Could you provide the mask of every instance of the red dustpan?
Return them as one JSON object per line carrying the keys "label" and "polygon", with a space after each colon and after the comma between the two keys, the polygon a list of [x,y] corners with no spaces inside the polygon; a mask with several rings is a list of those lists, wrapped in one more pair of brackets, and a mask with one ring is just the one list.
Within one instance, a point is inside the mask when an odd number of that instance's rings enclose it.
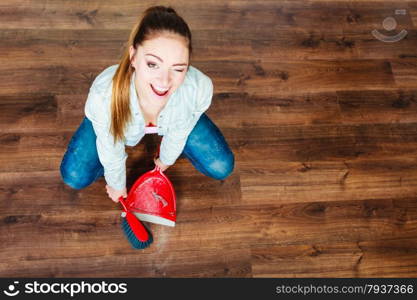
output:
{"label": "red dustpan", "polygon": [[130,190],[127,198],[125,202],[127,207],[136,215],[136,217],[142,221],[154,223],[169,226],[175,226],[176,218],[176,198],[174,189],[172,184],[163,172],[157,167],[152,170],[147,172],[138,178]]}

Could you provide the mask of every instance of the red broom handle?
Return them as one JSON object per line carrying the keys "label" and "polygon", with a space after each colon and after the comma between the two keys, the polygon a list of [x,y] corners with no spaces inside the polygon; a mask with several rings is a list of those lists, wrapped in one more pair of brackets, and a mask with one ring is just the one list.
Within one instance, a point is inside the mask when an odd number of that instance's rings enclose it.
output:
{"label": "red broom handle", "polygon": [[139,221],[135,215],[128,210],[125,202],[123,197],[120,197],[119,200],[123,207],[123,209],[126,215],[125,216],[128,223],[135,236],[141,241],[144,242],[148,241],[149,237],[148,233],[141,222]]}

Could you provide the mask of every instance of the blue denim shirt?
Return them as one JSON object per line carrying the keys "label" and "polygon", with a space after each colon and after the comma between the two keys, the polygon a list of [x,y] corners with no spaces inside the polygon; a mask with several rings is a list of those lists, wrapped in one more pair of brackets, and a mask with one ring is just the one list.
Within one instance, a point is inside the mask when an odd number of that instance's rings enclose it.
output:
{"label": "blue denim shirt", "polygon": [[[97,137],[96,144],[100,161],[104,168],[104,174],[107,184],[115,189],[120,190],[126,187],[126,164],[127,154],[124,146],[136,146],[145,134],[145,122],[141,113],[134,83],[135,72],[132,76],[130,86],[130,107],[133,118],[126,128],[124,141],[115,142],[110,132],[111,116],[111,109],[112,79],[119,65],[114,65],[107,68],[95,78],[89,92],[85,107],[85,114],[92,123]],[[190,66],[186,74],[184,82],[170,97],[167,103],[157,118],[158,134],[163,136],[160,151],[160,161],[167,165],[173,165],[182,152],[188,136],[203,113],[207,110],[211,103],[213,92],[213,87],[211,79],[194,67]]]}

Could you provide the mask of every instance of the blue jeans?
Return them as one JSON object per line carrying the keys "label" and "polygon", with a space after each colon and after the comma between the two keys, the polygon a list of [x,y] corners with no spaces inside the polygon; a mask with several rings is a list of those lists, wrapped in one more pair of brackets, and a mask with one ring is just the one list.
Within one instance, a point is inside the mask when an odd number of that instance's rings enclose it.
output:
{"label": "blue jeans", "polygon": [[[220,180],[224,179],[232,173],[234,166],[234,157],[222,134],[216,125],[208,118],[206,114],[203,114],[190,134],[187,140],[182,154],[187,157],[197,170],[207,176]],[[71,187],[77,189],[81,189],[88,186],[104,175],[104,170],[102,165],[99,160],[96,145],[96,136],[91,122],[86,116],[73,136],[69,144],[60,166],[61,175],[65,183]]]}

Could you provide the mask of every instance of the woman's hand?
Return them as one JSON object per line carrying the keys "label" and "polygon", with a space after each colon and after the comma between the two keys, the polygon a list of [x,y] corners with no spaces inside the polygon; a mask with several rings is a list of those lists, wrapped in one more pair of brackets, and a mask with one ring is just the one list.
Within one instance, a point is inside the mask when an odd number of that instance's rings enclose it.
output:
{"label": "woman's hand", "polygon": [[161,170],[163,172],[170,167],[170,165],[166,165],[161,162],[159,158],[158,158],[154,159],[154,161],[155,165],[159,167]]}
{"label": "woman's hand", "polygon": [[108,185],[106,185],[106,190],[109,197],[115,202],[119,202],[119,198],[122,196],[124,198],[128,197],[127,196],[127,191],[125,187],[123,190],[117,190],[113,188]]}

